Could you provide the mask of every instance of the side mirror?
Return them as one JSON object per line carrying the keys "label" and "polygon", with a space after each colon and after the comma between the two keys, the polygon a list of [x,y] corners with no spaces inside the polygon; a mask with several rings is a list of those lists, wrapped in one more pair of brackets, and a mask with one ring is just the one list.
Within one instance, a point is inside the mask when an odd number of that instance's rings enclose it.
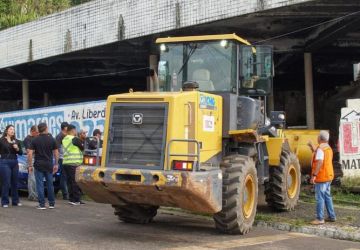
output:
{"label": "side mirror", "polygon": [[274,76],[273,65],[273,51],[272,46],[256,46],[256,71],[257,75],[261,78],[269,78]]}

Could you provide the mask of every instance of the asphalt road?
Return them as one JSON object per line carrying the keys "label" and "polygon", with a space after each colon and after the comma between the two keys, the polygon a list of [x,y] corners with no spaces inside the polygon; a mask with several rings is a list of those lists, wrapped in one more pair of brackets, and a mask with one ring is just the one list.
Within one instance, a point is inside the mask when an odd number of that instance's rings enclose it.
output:
{"label": "asphalt road", "polygon": [[290,249],[294,250],[315,249],[337,250],[346,249],[350,250],[360,249],[360,243],[328,239],[307,235],[257,228],[245,236],[232,236],[218,234],[214,229],[212,221],[196,216],[179,213],[175,211],[161,210],[153,223],[146,225],[137,225],[122,223],[114,216],[112,206],[89,202],[84,206],[72,207],[63,201],[58,201],[56,209],[52,210],[36,210],[34,202],[23,201],[23,207],[0,208],[0,249],[88,249],[139,249],[143,250],[160,249],[169,249],[186,250],[197,249],[201,250],[218,249],[251,249],[281,250]]}

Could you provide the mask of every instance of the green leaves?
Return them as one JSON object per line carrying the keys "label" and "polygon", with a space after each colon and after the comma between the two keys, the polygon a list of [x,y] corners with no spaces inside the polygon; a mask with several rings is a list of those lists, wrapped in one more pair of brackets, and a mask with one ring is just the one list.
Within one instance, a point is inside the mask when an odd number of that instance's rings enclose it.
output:
{"label": "green leaves", "polygon": [[61,11],[75,5],[90,1],[88,0],[0,0],[0,30],[13,26],[20,24],[38,19],[39,17],[47,15]]}

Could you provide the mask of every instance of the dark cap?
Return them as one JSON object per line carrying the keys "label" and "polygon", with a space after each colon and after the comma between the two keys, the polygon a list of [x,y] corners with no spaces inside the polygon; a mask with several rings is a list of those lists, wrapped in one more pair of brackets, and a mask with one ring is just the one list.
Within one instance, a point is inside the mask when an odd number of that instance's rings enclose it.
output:
{"label": "dark cap", "polygon": [[62,130],[68,127],[70,125],[66,122],[62,122],[61,125],[61,130]]}
{"label": "dark cap", "polygon": [[93,132],[93,136],[95,136],[99,134],[101,135],[101,131],[99,129],[95,129]]}
{"label": "dark cap", "polygon": [[70,124],[67,126],[67,130],[68,132],[75,129],[76,131],[76,127],[74,125]]}

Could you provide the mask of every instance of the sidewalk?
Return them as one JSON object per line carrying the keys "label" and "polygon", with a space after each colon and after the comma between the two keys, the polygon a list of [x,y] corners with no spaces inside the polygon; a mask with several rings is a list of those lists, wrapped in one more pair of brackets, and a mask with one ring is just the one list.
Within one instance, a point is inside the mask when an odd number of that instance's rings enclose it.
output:
{"label": "sidewalk", "polygon": [[309,202],[299,201],[298,205],[294,211],[286,212],[274,212],[271,208],[266,205],[265,201],[259,200],[258,210],[256,218],[256,226],[280,230],[310,234],[325,237],[345,240],[360,241],[360,207],[356,206],[345,206],[335,205],[335,210],[337,217],[337,221],[334,223],[326,223],[320,226],[313,226],[309,224],[315,217],[315,203]]}

